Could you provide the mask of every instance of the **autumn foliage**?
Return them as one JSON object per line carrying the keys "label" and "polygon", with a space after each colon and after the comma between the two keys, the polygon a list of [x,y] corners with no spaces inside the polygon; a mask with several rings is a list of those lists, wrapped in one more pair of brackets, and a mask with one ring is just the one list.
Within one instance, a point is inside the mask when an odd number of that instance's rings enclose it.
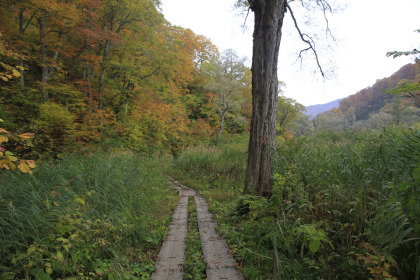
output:
{"label": "autumn foliage", "polygon": [[[130,0],[110,1],[84,0],[68,1],[50,0],[46,1],[32,0],[7,1],[0,3],[0,118],[4,119],[3,128],[20,133],[28,132],[36,133],[33,147],[24,152],[35,158],[59,154],[78,145],[90,146],[118,138],[121,145],[147,153],[156,151],[176,153],[186,146],[213,136],[218,125],[215,105],[210,102],[212,95],[205,87],[209,80],[202,72],[202,67],[218,54],[218,50],[206,37],[194,34],[191,30],[173,26],[165,20],[159,9],[159,1],[143,0]],[[238,131],[233,116],[228,131]]]}

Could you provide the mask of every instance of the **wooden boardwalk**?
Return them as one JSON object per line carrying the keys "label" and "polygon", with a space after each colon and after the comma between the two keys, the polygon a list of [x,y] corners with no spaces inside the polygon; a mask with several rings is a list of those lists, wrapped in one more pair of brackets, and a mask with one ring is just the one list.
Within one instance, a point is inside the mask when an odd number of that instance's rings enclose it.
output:
{"label": "wooden boardwalk", "polygon": [[171,224],[165,241],[162,246],[156,266],[156,270],[153,274],[151,279],[156,280],[177,280],[183,278],[183,268],[185,261],[185,239],[187,235],[188,211],[188,200],[190,197],[195,200],[198,224],[203,249],[203,253],[207,266],[206,273],[209,280],[227,279],[234,280],[243,280],[242,276],[236,268],[236,262],[229,252],[227,244],[218,234],[215,229],[216,225],[212,220],[212,215],[208,210],[208,206],[205,200],[194,191],[186,187],[174,179],[170,178],[174,187],[179,190],[180,196],[179,202],[173,216],[173,220]]}

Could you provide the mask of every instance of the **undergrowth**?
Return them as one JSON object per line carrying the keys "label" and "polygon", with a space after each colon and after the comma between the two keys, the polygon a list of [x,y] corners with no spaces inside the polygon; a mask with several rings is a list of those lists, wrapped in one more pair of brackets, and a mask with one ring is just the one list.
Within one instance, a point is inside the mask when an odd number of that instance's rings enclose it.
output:
{"label": "undergrowth", "polygon": [[149,278],[153,270],[159,247],[166,234],[172,211],[177,201],[177,193],[164,187],[163,162],[158,159],[143,158],[130,152],[121,152],[117,155],[97,154],[89,156],[66,156],[56,161],[42,164],[36,168],[33,175],[10,172],[1,173],[0,180],[0,279],[118,279]]}
{"label": "undergrowth", "polygon": [[392,128],[378,131],[319,133],[311,136],[278,143],[276,150],[274,185],[271,198],[267,199],[249,195],[242,195],[242,186],[244,178],[247,146],[244,141],[202,146],[188,149],[176,159],[172,173],[200,191],[206,197],[219,224],[219,230],[226,239],[241,268],[245,279],[419,279],[420,273],[420,131],[400,128]]}

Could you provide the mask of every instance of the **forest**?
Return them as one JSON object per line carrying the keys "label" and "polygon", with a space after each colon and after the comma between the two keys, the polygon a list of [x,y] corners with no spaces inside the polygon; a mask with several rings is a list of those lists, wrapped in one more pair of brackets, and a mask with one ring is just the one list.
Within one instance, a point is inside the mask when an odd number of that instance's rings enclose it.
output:
{"label": "forest", "polygon": [[[218,231],[226,240],[245,279],[420,279],[420,62],[418,58],[395,73],[341,101],[338,108],[319,114],[314,120],[304,114],[305,107],[284,94],[284,84],[279,82],[273,166],[272,190],[269,196],[262,196],[252,191],[244,192],[252,113],[252,73],[244,58],[231,49],[220,50],[206,37],[165,21],[158,0],[3,0],[0,4],[0,279],[150,279],[178,199],[178,192],[170,187],[166,178],[170,175],[196,190],[206,199],[218,225]],[[185,279],[207,279],[196,231],[193,227],[187,238],[192,245],[187,249]],[[408,55],[395,52],[388,56]],[[419,53],[408,53],[415,58]]]}

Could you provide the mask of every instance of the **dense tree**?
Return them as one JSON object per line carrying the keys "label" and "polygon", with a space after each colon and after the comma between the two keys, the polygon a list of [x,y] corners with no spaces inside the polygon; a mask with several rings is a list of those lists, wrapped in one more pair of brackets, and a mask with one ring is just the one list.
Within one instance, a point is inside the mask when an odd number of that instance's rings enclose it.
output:
{"label": "dense tree", "polygon": [[278,135],[286,139],[292,137],[292,131],[295,125],[295,122],[299,117],[302,113],[301,112],[306,108],[295,100],[291,98],[288,98],[282,95],[279,95],[278,108],[277,132]]}
{"label": "dense tree", "polygon": [[203,66],[203,70],[209,81],[206,88],[214,94],[212,101],[216,106],[219,117],[219,127],[217,135],[220,136],[224,128],[225,117],[228,111],[231,110],[232,105],[239,95],[242,90],[246,85],[244,81],[247,69],[244,64],[245,58],[240,58],[234,50],[229,49],[224,51],[220,57],[215,57],[210,62]]}
{"label": "dense tree", "polygon": [[[207,81],[201,74],[202,65],[219,51],[206,37],[194,34],[191,30],[173,26],[165,20],[158,8],[160,1],[144,0],[101,1],[93,0],[21,0],[17,1],[5,0],[0,3],[0,57],[0,117],[6,130],[17,129],[18,133],[28,130],[37,132],[35,154],[63,152],[70,143],[87,144],[91,142],[101,143],[106,137],[123,138],[120,142],[145,152],[156,150],[178,151],[187,145],[209,137],[216,126],[211,97],[205,89]],[[157,123],[163,130],[151,128]]]}
{"label": "dense tree", "polygon": [[305,114],[300,114],[295,122],[295,127],[293,128],[294,136],[302,136],[309,135],[313,130],[313,124],[311,120],[310,121],[310,116]]}

